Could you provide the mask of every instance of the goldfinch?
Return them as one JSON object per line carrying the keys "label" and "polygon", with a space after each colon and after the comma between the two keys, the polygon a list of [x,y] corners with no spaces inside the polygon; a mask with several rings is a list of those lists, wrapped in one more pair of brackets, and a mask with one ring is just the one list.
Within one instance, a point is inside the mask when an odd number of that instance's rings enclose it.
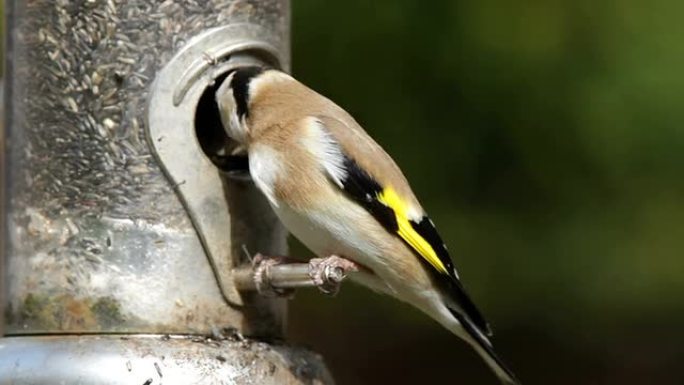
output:
{"label": "goldfinch", "polygon": [[504,384],[519,384],[514,375],[496,354],[488,338],[491,334],[488,324],[466,292],[443,241],[413,193],[408,182],[394,161],[362,128],[345,110],[283,72],[257,67],[242,67],[230,73],[216,92],[216,98],[225,132],[247,151],[250,176],[286,228],[319,257],[340,256],[360,266],[359,272],[351,275],[351,279],[372,289],[406,302],[421,310],[474,347]]}

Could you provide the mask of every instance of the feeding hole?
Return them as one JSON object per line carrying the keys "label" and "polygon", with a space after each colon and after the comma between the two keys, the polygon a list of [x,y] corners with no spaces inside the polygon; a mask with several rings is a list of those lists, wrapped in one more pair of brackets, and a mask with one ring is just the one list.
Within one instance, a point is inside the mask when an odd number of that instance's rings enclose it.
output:
{"label": "feeding hole", "polygon": [[214,82],[205,89],[198,102],[195,112],[194,122],[196,135],[199,143],[203,151],[216,167],[225,172],[232,174],[244,174],[248,173],[248,164],[246,155],[231,155],[231,151],[238,145],[226,134],[221,121],[219,109],[215,99],[215,94],[229,73],[225,73],[216,78]]}

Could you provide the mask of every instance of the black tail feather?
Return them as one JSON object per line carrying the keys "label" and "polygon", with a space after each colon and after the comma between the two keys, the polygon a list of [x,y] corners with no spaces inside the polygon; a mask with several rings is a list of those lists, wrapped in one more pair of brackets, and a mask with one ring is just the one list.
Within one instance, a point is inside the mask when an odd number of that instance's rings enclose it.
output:
{"label": "black tail feather", "polygon": [[452,309],[448,309],[459,322],[464,329],[468,334],[487,356],[485,359],[489,358],[487,362],[497,374],[504,383],[508,385],[520,385],[519,381],[513,373],[498,356],[495,352],[491,344],[483,332],[479,330],[477,326],[466,316],[458,311]]}

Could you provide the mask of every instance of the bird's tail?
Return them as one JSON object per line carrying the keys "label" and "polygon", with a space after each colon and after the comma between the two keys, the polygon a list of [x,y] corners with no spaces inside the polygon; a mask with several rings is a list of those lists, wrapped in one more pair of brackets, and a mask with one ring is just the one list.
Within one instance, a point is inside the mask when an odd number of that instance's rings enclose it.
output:
{"label": "bird's tail", "polygon": [[455,310],[449,309],[452,315],[458,320],[462,327],[466,332],[468,336],[467,340],[495,373],[502,383],[508,385],[520,385],[520,383],[513,373],[503,362],[497,355],[488,339],[474,324],[468,317]]}

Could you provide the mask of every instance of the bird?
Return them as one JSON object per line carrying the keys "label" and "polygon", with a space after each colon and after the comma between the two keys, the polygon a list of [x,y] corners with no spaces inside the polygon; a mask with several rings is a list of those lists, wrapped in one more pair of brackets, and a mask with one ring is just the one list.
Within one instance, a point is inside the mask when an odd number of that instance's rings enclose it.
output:
{"label": "bird", "polygon": [[445,245],[431,220],[423,209],[398,165],[349,113],[329,99],[313,90],[286,73],[276,69],[258,66],[244,66],[230,71],[216,91],[215,97],[224,131],[247,153],[249,173],[258,190],[263,194],[286,229],[319,257],[339,256],[359,266],[358,272],[349,276],[353,281],[416,307],[474,348],[503,384],[520,384],[517,378],[496,353],[489,339],[492,334],[489,325],[467,293]]}

